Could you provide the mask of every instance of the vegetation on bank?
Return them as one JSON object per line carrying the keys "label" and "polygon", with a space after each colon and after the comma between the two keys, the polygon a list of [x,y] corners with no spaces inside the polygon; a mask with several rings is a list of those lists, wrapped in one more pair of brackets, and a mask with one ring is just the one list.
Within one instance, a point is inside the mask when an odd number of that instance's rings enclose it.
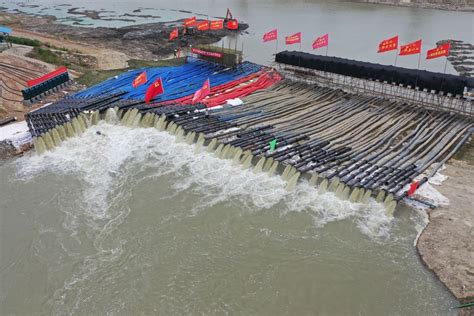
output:
{"label": "vegetation on bank", "polygon": [[132,59],[128,61],[129,67],[124,69],[108,70],[91,70],[85,71],[83,75],[75,80],[79,83],[88,86],[92,86],[99,83],[104,81],[110,78],[118,75],[126,71],[131,70],[150,67],[159,67],[176,66],[181,65],[185,63],[185,58],[172,59],[160,60],[155,61],[151,60],[146,60]]}
{"label": "vegetation on bank", "polygon": [[9,36],[8,39],[12,44],[22,45],[34,47],[39,47],[43,44],[40,41],[33,39],[26,38],[13,36]]}

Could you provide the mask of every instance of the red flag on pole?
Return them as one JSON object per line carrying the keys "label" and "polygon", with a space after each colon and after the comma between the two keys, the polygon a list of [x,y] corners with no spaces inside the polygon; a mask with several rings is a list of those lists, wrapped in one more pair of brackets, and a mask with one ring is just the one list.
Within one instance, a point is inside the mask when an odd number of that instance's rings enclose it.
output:
{"label": "red flag on pole", "polygon": [[301,32],[299,32],[292,35],[288,36],[285,37],[285,41],[286,45],[290,45],[298,43],[301,43]]}
{"label": "red flag on pole", "polygon": [[133,80],[132,85],[135,89],[136,88],[147,82],[147,75],[146,71],[144,71]]}
{"label": "red flag on pole", "polygon": [[145,102],[148,103],[158,95],[162,94],[164,93],[164,89],[161,77],[149,86],[146,92],[145,97]]}
{"label": "red flag on pole", "polygon": [[209,21],[207,20],[200,22],[197,24],[197,29],[200,31],[204,31],[209,29]]}
{"label": "red flag on pole", "polygon": [[219,30],[223,29],[223,20],[214,20],[210,22],[210,29],[213,30]]}
{"label": "red flag on pole", "polygon": [[185,19],[184,24],[185,27],[189,27],[197,25],[196,24],[196,16],[194,16],[191,18]]}
{"label": "red flag on pole", "polygon": [[410,187],[407,193],[408,196],[410,196],[414,194],[417,189],[419,185],[419,181],[414,181],[414,182],[410,184]]}
{"label": "red flag on pole", "polygon": [[268,32],[263,35],[263,42],[274,41],[272,40],[277,40],[278,36],[277,29],[274,29],[269,32]]}
{"label": "red flag on pole", "polygon": [[238,21],[236,20],[228,20],[227,23],[227,29],[232,30],[237,30],[238,28]]}
{"label": "red flag on pole", "polygon": [[201,89],[197,90],[194,94],[192,101],[192,103],[193,105],[198,102],[202,100],[207,96],[210,94],[210,82],[208,78],[204,83]]}
{"label": "red flag on pole", "polygon": [[427,55],[426,59],[432,59],[444,56],[448,56],[449,55],[451,43],[449,41],[448,43],[441,45],[433,49],[427,51]]}
{"label": "red flag on pole", "polygon": [[178,28],[176,28],[172,30],[169,36],[169,40],[171,41],[175,39],[176,38],[178,38],[179,32]]}
{"label": "red flag on pole", "polygon": [[399,55],[402,56],[406,55],[419,54],[421,51],[421,47],[422,41],[421,39],[414,42],[404,45],[401,46]]}
{"label": "red flag on pole", "polygon": [[319,37],[314,41],[312,45],[313,49],[317,49],[319,48],[328,46],[328,34],[326,34],[324,35]]}
{"label": "red flag on pole", "polygon": [[381,53],[389,51],[398,49],[398,35],[389,39],[384,40],[379,44],[378,53]]}

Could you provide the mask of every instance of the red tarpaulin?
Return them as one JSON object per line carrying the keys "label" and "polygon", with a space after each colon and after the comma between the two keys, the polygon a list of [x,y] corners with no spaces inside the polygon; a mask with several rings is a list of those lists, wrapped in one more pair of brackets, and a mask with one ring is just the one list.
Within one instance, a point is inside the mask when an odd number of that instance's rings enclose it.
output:
{"label": "red tarpaulin", "polygon": [[37,85],[55,77],[68,71],[66,67],[62,67],[54,71],[44,75],[38,78],[27,81],[27,86],[30,87]]}

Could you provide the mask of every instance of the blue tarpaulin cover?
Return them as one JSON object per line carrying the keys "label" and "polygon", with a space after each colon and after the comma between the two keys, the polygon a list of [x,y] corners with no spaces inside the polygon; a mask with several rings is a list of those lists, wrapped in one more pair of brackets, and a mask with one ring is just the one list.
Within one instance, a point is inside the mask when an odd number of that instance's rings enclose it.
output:
{"label": "blue tarpaulin cover", "polygon": [[12,30],[6,27],[0,25],[0,33],[4,33],[9,34],[13,31]]}

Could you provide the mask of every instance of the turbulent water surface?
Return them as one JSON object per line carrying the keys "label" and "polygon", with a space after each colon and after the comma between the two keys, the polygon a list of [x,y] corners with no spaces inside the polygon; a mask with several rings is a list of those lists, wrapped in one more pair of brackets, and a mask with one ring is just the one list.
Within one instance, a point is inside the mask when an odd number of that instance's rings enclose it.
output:
{"label": "turbulent water surface", "polygon": [[438,281],[420,264],[413,245],[422,217],[407,209],[400,209],[394,218],[387,216],[381,206],[372,201],[369,205],[353,204],[339,200],[330,193],[320,194],[306,182],[299,183],[294,193],[288,193],[280,177],[242,170],[229,160],[222,160],[209,153],[195,154],[195,146],[176,142],[173,136],[155,129],[131,128],[101,122],[98,126],[89,128],[84,135],[69,140],[61,147],[40,157],[32,154],[0,166],[1,252],[0,310],[2,315],[62,314],[85,315],[117,314],[124,315],[159,313],[165,315],[202,314],[381,315],[447,315],[454,301]]}

